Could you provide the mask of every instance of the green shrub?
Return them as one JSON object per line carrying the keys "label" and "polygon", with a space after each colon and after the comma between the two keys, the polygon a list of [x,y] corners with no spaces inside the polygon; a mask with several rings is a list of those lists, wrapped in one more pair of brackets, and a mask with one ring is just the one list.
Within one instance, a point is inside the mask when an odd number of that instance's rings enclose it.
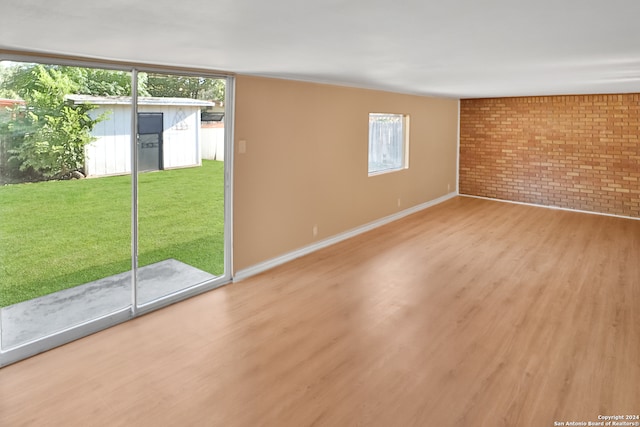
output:
{"label": "green shrub", "polygon": [[25,106],[16,106],[11,120],[3,125],[0,130],[9,143],[9,170],[15,171],[15,166],[19,165],[18,170],[24,174],[47,179],[56,179],[65,178],[75,171],[82,171],[84,164],[84,147],[92,141],[91,130],[103,117],[93,118],[87,113],[96,107],[87,103],[77,106],[68,104],[65,99],[65,95],[76,92],[78,85],[62,70],[41,65],[31,65],[15,75],[8,83],[25,100]]}

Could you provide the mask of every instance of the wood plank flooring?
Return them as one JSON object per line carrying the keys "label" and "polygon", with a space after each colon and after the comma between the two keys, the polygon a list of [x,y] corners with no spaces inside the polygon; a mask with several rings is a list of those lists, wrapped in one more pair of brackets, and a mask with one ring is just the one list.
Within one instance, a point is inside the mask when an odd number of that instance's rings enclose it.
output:
{"label": "wood plank flooring", "polygon": [[554,426],[554,422],[597,421],[598,415],[640,414],[640,221],[576,213],[460,197],[381,228],[317,252],[237,284],[226,286],[0,370],[0,426],[535,426]]}

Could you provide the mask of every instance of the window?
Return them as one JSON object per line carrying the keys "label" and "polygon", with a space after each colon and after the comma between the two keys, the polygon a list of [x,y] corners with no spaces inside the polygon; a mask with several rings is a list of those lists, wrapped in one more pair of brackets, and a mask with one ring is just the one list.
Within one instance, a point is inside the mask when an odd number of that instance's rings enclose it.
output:
{"label": "window", "polygon": [[369,140],[368,163],[368,172],[369,176],[392,171],[404,169],[408,167],[408,133],[409,116],[400,114],[369,113]]}

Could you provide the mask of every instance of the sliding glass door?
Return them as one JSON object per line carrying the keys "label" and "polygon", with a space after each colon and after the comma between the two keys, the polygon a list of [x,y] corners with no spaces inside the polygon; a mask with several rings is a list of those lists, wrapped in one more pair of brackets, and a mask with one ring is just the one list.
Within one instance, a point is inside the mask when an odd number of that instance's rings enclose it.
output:
{"label": "sliding glass door", "polygon": [[[94,171],[86,167],[87,146],[93,145],[96,136],[108,130],[110,118],[93,105],[74,98],[98,91],[111,84],[119,96],[131,91],[131,73],[48,64],[4,61],[0,65],[2,107],[0,113],[0,181],[0,307],[1,344],[3,351],[21,347],[66,330],[127,309],[130,305],[131,260],[131,171],[124,166],[117,175],[93,179]],[[110,142],[115,150],[128,146],[128,138],[112,129]],[[127,155],[126,150],[118,155],[125,165]],[[105,162],[113,159],[92,159]]]}
{"label": "sliding glass door", "polygon": [[145,77],[147,96],[138,95],[138,176],[138,246],[137,287],[138,303],[142,306],[164,299],[176,293],[212,280],[224,274],[224,106],[225,80],[192,75],[147,73]]}
{"label": "sliding glass door", "polygon": [[27,62],[18,57],[0,63],[0,367],[194,294],[226,283],[229,279],[230,206],[224,202],[230,193],[229,170],[230,110],[233,85],[230,79],[188,75],[155,73],[151,70],[94,68],[92,64]]}

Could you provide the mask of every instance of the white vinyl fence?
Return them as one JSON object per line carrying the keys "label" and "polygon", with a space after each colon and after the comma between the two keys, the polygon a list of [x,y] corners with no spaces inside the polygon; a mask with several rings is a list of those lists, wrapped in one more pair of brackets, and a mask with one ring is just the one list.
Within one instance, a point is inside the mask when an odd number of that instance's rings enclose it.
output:
{"label": "white vinyl fence", "polygon": [[224,161],[224,128],[220,127],[201,127],[201,139],[202,159]]}

